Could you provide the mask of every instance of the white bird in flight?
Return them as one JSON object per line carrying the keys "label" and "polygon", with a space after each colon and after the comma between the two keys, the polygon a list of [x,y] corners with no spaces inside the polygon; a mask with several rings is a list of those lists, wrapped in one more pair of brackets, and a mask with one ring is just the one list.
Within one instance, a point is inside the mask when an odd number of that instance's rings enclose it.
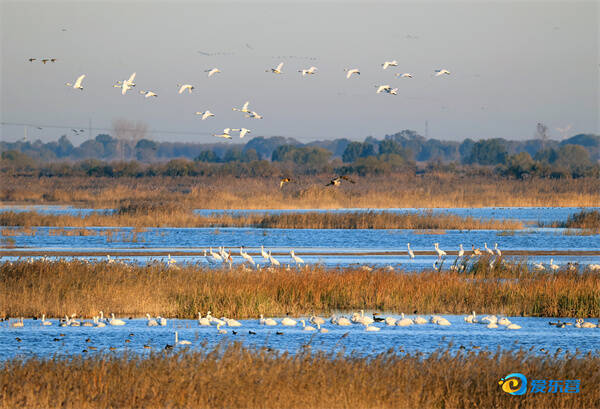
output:
{"label": "white bird in flight", "polygon": [[382,86],[377,86],[376,85],[377,89],[376,93],[386,92],[390,92],[388,91],[391,90],[391,86],[389,85],[380,85]]}
{"label": "white bird in flight", "polygon": [[311,75],[315,74],[317,70],[317,68],[313,66],[312,66],[308,69],[304,69],[297,71],[302,73],[302,76]]}
{"label": "white bird in flight", "polygon": [[78,89],[83,90],[82,83],[83,79],[87,76],[85,74],[81,74],[76,80],[74,84],[68,82],[64,84],[75,89]]}
{"label": "white bird in flight", "polygon": [[217,68],[213,68],[209,70],[205,70],[205,72],[208,72],[208,77],[210,77],[215,74],[222,72]]}
{"label": "white bird in flight", "polygon": [[202,115],[201,120],[205,120],[210,117],[212,116],[216,116],[213,113],[208,110],[207,110],[203,112],[200,111],[196,112],[196,115]]}
{"label": "white bird in flight", "polygon": [[263,116],[254,111],[251,111],[244,117],[248,118],[259,119],[263,119]]}
{"label": "white bird in flight", "polygon": [[391,66],[397,66],[398,64],[399,63],[395,60],[391,61],[385,61],[382,65],[382,66],[384,70]]}
{"label": "white bird in flight", "polygon": [[345,69],[343,70],[347,72],[346,77],[348,79],[354,74],[360,75],[360,71],[358,69],[354,68],[355,69]]}
{"label": "white bird in flight", "polygon": [[445,69],[437,69],[439,70],[435,70],[435,76],[440,76],[446,74],[446,75],[450,75],[450,71],[449,71]]}
{"label": "white bird in flight", "polygon": [[190,94],[191,94],[193,89],[195,87],[189,84],[185,84],[181,85],[182,84],[177,84],[177,87],[179,87],[178,93],[181,94],[187,89]]}
{"label": "white bird in flight", "polygon": [[237,111],[246,113],[250,113],[251,112],[248,108],[249,104],[249,101],[247,101],[243,104],[242,108],[232,108],[233,111]]}
{"label": "white bird in flight", "polygon": [[242,138],[247,134],[252,132],[250,130],[245,128],[240,128],[242,129],[231,129],[231,131],[238,131],[240,132],[239,137]]}
{"label": "white bird in flight", "polygon": [[116,88],[121,88],[121,91],[122,95],[125,95],[127,91],[131,89],[137,85],[133,82],[135,80],[136,72],[133,72],[127,80],[119,81],[113,86]]}
{"label": "white bird in flight", "polygon": [[230,134],[231,128],[225,128],[222,134],[213,134],[213,136],[215,136],[223,138],[230,139],[232,138]]}
{"label": "white bird in flight", "polygon": [[265,71],[267,72],[271,72],[277,74],[282,74],[282,68],[284,63],[282,61],[276,68],[272,68]]}
{"label": "white bird in flight", "polygon": [[413,78],[412,74],[409,73],[405,73],[401,74],[398,73],[394,75],[401,78]]}
{"label": "white bird in flight", "polygon": [[157,94],[152,91],[146,91],[142,90],[141,92],[140,90],[140,94],[145,95],[145,98],[156,97],[157,97]]}

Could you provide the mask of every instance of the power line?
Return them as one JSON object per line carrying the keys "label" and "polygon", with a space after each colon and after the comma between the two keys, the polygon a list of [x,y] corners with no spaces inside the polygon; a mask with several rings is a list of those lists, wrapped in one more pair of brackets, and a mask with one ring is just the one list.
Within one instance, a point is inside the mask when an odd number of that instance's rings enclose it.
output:
{"label": "power line", "polygon": [[[0,122],[0,125],[15,126],[21,126],[39,128],[69,129],[84,129],[84,126],[50,125],[24,123]],[[152,134],[156,134],[158,133],[163,134],[186,135],[203,135],[208,136],[213,135],[209,132],[195,132],[183,131],[161,130],[148,130],[145,132]],[[90,131],[105,131],[110,132],[115,130],[112,128],[100,128],[88,126]],[[140,130],[134,128],[130,129],[119,129],[120,131],[131,132],[137,132]]]}

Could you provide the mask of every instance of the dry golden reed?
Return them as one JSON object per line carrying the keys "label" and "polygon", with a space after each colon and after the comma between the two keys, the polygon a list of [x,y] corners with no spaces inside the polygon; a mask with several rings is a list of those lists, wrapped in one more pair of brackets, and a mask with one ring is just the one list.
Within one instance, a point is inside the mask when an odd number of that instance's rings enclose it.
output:
{"label": "dry golden reed", "polygon": [[[321,213],[317,212],[297,213],[287,213],[271,215],[259,214],[250,214],[236,215],[226,214],[203,216],[195,214],[190,210],[161,210],[126,212],[118,212],[113,214],[65,215],[42,214],[37,212],[0,212],[0,226],[14,226],[103,227],[121,226],[150,227],[234,227],[338,229],[521,229],[524,225],[518,221],[506,220],[482,220],[470,217],[464,217],[453,215],[435,215],[431,213],[403,214],[384,212]],[[85,235],[94,234],[93,231],[83,229],[80,233],[62,229],[67,235]]]}
{"label": "dry golden reed", "polygon": [[296,177],[297,183],[286,184],[283,189],[279,189],[279,174],[271,178],[199,177],[103,178],[86,178],[64,177],[53,178],[5,177],[0,190],[0,201],[7,203],[38,204],[71,204],[94,207],[117,208],[123,200],[171,201],[184,204],[190,208],[219,209],[310,208],[357,208],[446,207],[525,206],[596,206],[600,201],[600,180],[596,178],[582,178],[570,180],[545,179],[519,180],[498,179],[491,177],[466,176],[438,173],[424,175],[402,174],[357,178],[356,184],[347,184],[336,188],[323,186],[330,180],[327,176],[308,176]]}
{"label": "dry golden reed", "polygon": [[[490,351],[453,353],[444,349],[424,357],[417,354],[396,355],[393,351],[369,358],[318,353],[289,354],[247,349],[237,344],[223,344],[215,348],[196,352],[157,353],[147,357],[131,354],[120,356],[101,355],[90,357],[77,356],[68,358],[13,360],[4,363],[0,372],[1,408],[8,408],[210,408],[214,407],[237,408],[502,408],[510,407],[531,408],[594,408],[600,406],[600,359],[599,355],[540,356],[525,350],[512,352]],[[580,393],[528,393],[522,396],[512,396],[502,391],[497,381],[511,372],[522,372],[530,379],[581,380]]]}
{"label": "dry golden reed", "polygon": [[528,271],[526,265],[498,263],[491,270],[485,257],[463,273],[450,271],[413,273],[383,269],[369,271],[359,268],[326,268],[319,266],[308,266],[300,270],[268,269],[248,271],[240,267],[230,269],[214,269],[193,265],[168,268],[163,262],[145,266],[126,265],[119,263],[87,263],[80,261],[45,261],[0,263],[0,281],[4,285],[0,294],[1,315],[10,317],[35,316],[61,317],[75,313],[84,317],[96,316],[100,310],[126,316],[143,316],[147,313],[168,317],[195,318],[198,311],[212,311],[214,315],[238,318],[254,318],[262,314],[271,316],[325,314],[341,311],[374,310],[396,313],[404,312],[464,314],[472,311],[517,316],[582,317],[600,317],[600,272],[582,272],[562,270],[556,273],[537,273]]}

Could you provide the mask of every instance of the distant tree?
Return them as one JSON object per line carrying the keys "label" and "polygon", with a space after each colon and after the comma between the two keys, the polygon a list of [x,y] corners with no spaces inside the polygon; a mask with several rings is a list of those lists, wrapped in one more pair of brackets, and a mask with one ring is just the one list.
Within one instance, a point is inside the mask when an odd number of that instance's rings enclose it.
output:
{"label": "distant tree", "polygon": [[556,159],[554,162],[555,165],[564,167],[569,168],[573,168],[583,166],[587,166],[591,165],[590,156],[587,150],[583,147],[579,145],[563,145],[558,150]]}
{"label": "distant tree", "polygon": [[488,140],[480,140],[473,145],[470,155],[466,159],[467,164],[493,165],[505,163],[508,154],[505,145],[501,139],[490,139]]}
{"label": "distant tree", "polygon": [[531,176],[535,162],[534,161],[529,154],[525,152],[520,153],[516,154],[509,157],[506,162],[506,174],[507,174],[519,179],[523,179],[527,175]]}
{"label": "distant tree", "polygon": [[363,157],[362,158],[375,155],[375,150],[373,144],[366,142],[363,143],[359,142],[350,142],[346,147],[342,156],[342,160],[347,163],[353,162],[359,158]]}
{"label": "distant tree", "polygon": [[241,147],[232,147],[226,151],[224,156],[223,159],[224,162],[241,162],[243,156]]}
{"label": "distant tree", "polygon": [[215,153],[214,151],[210,150],[203,150],[195,159],[196,161],[203,162],[213,162],[211,163],[219,162],[219,158]]}
{"label": "distant tree", "polygon": [[70,141],[66,136],[67,135],[63,135],[59,138],[58,142],[57,147],[56,153],[55,151],[57,157],[62,158],[69,156],[72,152],[74,148],[73,144]]}
{"label": "distant tree", "polygon": [[156,157],[156,153],[158,148],[157,143],[151,140],[145,139],[141,139],[136,143],[135,148],[136,159],[143,162],[149,162],[153,161]]}
{"label": "distant tree", "polygon": [[258,154],[256,150],[251,148],[252,149],[247,149],[243,151],[242,160],[245,162],[250,162],[257,161],[260,159]]}

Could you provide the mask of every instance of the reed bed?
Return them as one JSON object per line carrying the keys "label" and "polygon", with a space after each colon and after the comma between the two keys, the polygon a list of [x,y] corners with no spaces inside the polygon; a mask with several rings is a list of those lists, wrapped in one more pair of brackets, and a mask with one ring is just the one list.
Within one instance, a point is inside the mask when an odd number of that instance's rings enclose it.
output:
{"label": "reed bed", "polygon": [[[465,230],[478,229],[521,229],[524,225],[518,221],[506,220],[482,220],[470,217],[462,217],[454,215],[435,215],[429,212],[421,213],[357,212],[347,213],[321,213],[317,212],[301,213],[288,213],[272,215],[260,214],[248,214],[238,215],[224,214],[209,216],[202,216],[195,214],[190,210],[163,210],[158,209],[149,211],[119,212],[107,214],[71,215],[56,215],[33,212],[0,212],[0,226],[19,226],[27,228],[34,226],[71,227],[112,227],[117,226],[128,227],[229,227],[334,229],[461,229]],[[80,235],[94,234],[86,231]]]}
{"label": "reed bed", "polygon": [[304,316],[312,313],[327,314],[340,311],[374,310],[397,313],[403,312],[463,314],[475,311],[515,316],[600,317],[600,272],[560,271],[556,273],[537,273],[528,271],[525,264],[498,263],[491,270],[487,259],[483,258],[468,266],[466,274],[450,271],[426,271],[418,274],[380,269],[370,271],[360,268],[327,269],[319,266],[310,266],[297,270],[280,269],[252,271],[237,266],[232,269],[213,269],[192,265],[169,268],[162,263],[141,266],[118,263],[88,263],[80,261],[25,261],[0,264],[0,282],[4,283],[0,296],[1,315],[6,317],[35,316],[61,317],[68,313],[91,318],[101,310],[124,316],[143,316],[147,313],[168,317],[195,318],[198,311],[212,311],[214,315],[241,318],[254,318],[262,314],[269,316],[283,316],[288,312],[294,316]]}
{"label": "reed bed", "polygon": [[[599,355],[540,356],[524,350],[514,352],[490,351],[454,353],[441,349],[426,357],[415,354],[399,355],[392,351],[370,358],[319,353],[288,354],[245,348],[235,342],[196,352],[156,353],[144,358],[134,354],[44,359],[14,359],[4,363],[0,372],[1,408],[180,408],[184,407],[277,408],[457,408],[462,407],[591,408],[600,406],[600,359]],[[530,379],[573,379],[581,381],[580,393],[540,393],[512,396],[502,391],[498,383],[501,378],[513,372],[522,372]]]}
{"label": "reed bed", "polygon": [[332,175],[304,176],[295,177],[296,183],[290,183],[279,189],[279,175],[268,178],[202,177],[90,178],[72,177],[38,178],[5,176],[0,194],[0,201],[7,203],[36,204],[73,204],[81,206],[115,208],[124,200],[139,200],[168,201],[184,204],[188,207],[211,209],[353,208],[428,207],[542,206],[596,206],[600,201],[600,180],[596,178],[582,178],[570,180],[545,179],[517,180],[500,179],[487,176],[469,176],[440,173],[417,175],[410,173],[356,178],[356,184],[348,184],[333,188],[324,186]]}

